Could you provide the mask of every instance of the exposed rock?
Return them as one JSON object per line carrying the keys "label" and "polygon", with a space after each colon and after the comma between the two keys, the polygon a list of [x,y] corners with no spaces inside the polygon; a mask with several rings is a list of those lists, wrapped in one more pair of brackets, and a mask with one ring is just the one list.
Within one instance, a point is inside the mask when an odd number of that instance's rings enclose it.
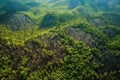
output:
{"label": "exposed rock", "polygon": [[71,27],[67,28],[65,30],[69,36],[70,36],[79,41],[83,41],[84,42],[91,47],[94,47],[95,45],[95,41],[90,34],[88,34],[83,31],[79,29],[75,29]]}
{"label": "exposed rock", "polygon": [[25,29],[29,27],[33,26],[33,24],[34,24],[30,18],[25,15],[17,13],[13,14],[5,13],[7,14],[0,15],[0,24],[5,24],[5,25],[13,30],[20,30]]}
{"label": "exposed rock", "polygon": [[109,37],[114,37],[116,34],[116,32],[110,28],[105,28],[103,31],[103,33],[107,34]]}
{"label": "exposed rock", "polygon": [[102,19],[98,18],[96,18],[92,20],[92,23],[96,26],[101,26],[105,25],[105,23]]}
{"label": "exposed rock", "polygon": [[77,11],[83,14],[88,14],[89,13],[87,9],[80,7],[76,10],[79,10]]}

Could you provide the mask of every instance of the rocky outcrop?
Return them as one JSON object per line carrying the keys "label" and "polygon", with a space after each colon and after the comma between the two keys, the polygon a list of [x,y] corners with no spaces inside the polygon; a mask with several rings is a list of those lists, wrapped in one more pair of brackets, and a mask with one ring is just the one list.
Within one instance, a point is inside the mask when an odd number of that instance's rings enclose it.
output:
{"label": "rocky outcrop", "polygon": [[108,35],[108,36],[112,38],[113,37],[117,35],[117,34],[113,29],[109,28],[104,28],[103,33]]}
{"label": "rocky outcrop", "polygon": [[94,18],[96,19],[92,19],[91,22],[96,26],[104,26],[105,24],[104,20],[103,20],[99,18]]}
{"label": "rocky outcrop", "polygon": [[84,42],[91,47],[94,47],[96,45],[95,42],[96,41],[94,37],[93,39],[93,36],[89,34],[88,34],[83,31],[79,29],[76,29],[72,27],[69,27],[65,29],[66,33],[70,36],[79,41],[83,41]]}
{"label": "rocky outcrop", "polygon": [[86,9],[82,7],[80,7],[76,10],[80,13],[85,15],[90,13],[89,12],[87,9]]}
{"label": "rocky outcrop", "polygon": [[34,25],[34,24],[31,19],[27,16],[23,14],[17,13],[13,14],[5,13],[7,14],[0,15],[0,24],[4,24],[8,27],[13,30],[22,30]]}

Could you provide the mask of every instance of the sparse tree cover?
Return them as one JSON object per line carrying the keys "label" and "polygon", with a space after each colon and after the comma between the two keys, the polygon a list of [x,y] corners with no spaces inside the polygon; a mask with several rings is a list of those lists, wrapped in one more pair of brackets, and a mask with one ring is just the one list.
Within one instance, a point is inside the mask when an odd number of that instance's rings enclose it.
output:
{"label": "sparse tree cover", "polygon": [[119,21],[120,15],[120,1],[118,0],[72,0],[30,0],[0,0],[0,80],[119,80],[120,78],[120,19]]}

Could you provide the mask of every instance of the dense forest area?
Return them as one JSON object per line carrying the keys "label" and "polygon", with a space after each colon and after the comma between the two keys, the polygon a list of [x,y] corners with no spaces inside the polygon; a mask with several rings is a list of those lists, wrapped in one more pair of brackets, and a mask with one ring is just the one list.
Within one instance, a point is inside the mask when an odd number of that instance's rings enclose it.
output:
{"label": "dense forest area", "polygon": [[120,78],[120,0],[45,0],[0,0],[0,80],[119,80]]}

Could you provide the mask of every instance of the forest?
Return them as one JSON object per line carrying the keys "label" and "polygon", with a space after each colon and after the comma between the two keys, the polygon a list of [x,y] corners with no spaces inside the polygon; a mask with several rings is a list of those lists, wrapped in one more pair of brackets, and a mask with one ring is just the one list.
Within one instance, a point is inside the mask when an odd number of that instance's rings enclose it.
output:
{"label": "forest", "polygon": [[0,80],[119,80],[120,78],[120,0],[0,0]]}

